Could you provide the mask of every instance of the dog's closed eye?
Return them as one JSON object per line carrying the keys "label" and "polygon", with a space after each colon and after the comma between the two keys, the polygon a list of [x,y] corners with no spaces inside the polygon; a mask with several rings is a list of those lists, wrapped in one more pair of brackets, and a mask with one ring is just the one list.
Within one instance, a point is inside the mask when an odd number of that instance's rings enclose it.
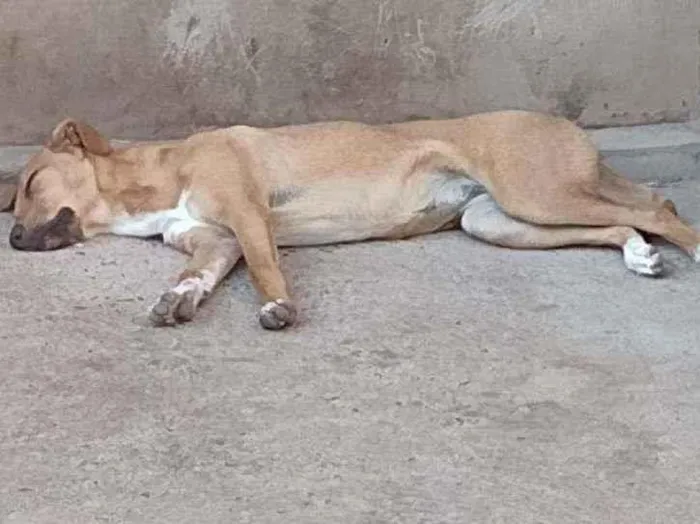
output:
{"label": "dog's closed eye", "polygon": [[24,187],[24,194],[26,198],[30,198],[31,196],[31,185],[39,171],[40,170],[34,170],[28,177]]}

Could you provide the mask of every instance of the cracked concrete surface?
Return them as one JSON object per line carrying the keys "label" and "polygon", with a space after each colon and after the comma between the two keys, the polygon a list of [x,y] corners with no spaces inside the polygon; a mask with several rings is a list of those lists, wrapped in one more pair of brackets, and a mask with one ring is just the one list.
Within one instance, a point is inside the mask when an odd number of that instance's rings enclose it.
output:
{"label": "cracked concrete surface", "polygon": [[[697,300],[700,295],[700,267],[670,246],[661,244],[669,272],[664,279],[645,279],[626,272],[618,252],[601,249],[567,249],[545,252],[520,252],[488,246],[455,231],[414,240],[283,251],[282,262],[302,310],[299,326],[282,333],[262,331],[257,324],[255,296],[244,268],[238,268],[187,327],[154,330],[145,323],[148,306],[180,270],[185,257],[154,242],[104,237],[61,252],[30,254],[11,251],[6,240],[12,219],[4,214],[0,218],[0,522],[17,524],[117,522],[142,523],[327,523],[697,523],[700,519],[700,333]],[[683,213],[700,227],[700,179],[681,162],[658,179]],[[635,176],[643,162],[623,156],[615,159]]]}

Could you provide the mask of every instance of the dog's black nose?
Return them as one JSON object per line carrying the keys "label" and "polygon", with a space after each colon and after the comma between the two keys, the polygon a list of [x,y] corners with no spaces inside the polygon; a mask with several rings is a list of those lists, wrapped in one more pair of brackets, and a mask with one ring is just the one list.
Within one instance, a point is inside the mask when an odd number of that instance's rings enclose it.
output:
{"label": "dog's black nose", "polygon": [[13,226],[10,232],[10,236],[9,240],[12,247],[16,249],[22,249],[23,245],[23,239],[26,232],[26,228],[19,224]]}

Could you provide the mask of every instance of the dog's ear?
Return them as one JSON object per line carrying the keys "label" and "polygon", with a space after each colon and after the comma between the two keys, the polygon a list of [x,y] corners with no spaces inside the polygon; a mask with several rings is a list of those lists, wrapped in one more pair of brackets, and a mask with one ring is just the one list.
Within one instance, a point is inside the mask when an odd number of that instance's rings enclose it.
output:
{"label": "dog's ear", "polygon": [[14,206],[15,199],[17,191],[17,184],[9,183],[0,183],[0,212],[8,212],[13,210]]}
{"label": "dog's ear", "polygon": [[105,156],[111,153],[112,149],[108,140],[104,137],[93,127],[83,122],[72,119],[67,119],[60,122],[52,132],[51,137],[46,145],[47,148],[55,152],[71,151],[76,149],[97,155]]}

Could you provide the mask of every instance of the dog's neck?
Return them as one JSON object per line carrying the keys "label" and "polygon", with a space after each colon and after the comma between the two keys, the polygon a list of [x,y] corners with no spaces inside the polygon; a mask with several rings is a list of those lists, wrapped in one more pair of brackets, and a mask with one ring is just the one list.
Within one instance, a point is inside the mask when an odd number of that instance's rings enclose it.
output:
{"label": "dog's neck", "polygon": [[182,191],[182,183],[177,177],[178,168],[169,164],[177,164],[177,143],[149,144],[114,150],[108,156],[90,155],[89,159],[94,167],[97,189],[112,215],[133,214],[157,211],[174,207]]}

